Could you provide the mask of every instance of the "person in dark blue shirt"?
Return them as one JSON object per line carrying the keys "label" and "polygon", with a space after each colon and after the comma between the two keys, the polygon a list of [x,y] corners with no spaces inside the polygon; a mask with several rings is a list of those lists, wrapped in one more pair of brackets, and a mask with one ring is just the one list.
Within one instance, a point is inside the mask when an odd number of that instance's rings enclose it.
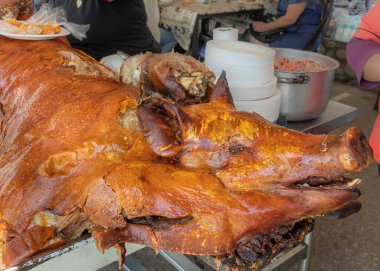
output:
{"label": "person in dark blue shirt", "polygon": [[[253,29],[258,32],[264,32],[282,28],[284,28],[284,34],[274,41],[268,44],[271,47],[291,48],[298,49],[303,49],[316,31],[317,31],[324,13],[324,5],[323,0],[279,0],[277,9],[279,18],[271,23],[253,22]],[[316,51],[321,44],[322,36],[320,35],[315,41],[311,49],[309,50]],[[252,39],[253,43],[257,40]]]}

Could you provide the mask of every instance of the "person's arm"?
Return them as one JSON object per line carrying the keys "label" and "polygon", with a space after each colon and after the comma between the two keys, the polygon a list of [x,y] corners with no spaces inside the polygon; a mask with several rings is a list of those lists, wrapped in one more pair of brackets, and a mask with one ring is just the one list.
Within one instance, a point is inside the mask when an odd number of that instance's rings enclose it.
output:
{"label": "person's arm", "polygon": [[306,7],[306,2],[302,2],[302,3],[289,4],[289,5],[286,11],[285,15],[274,21],[269,23],[257,22],[253,22],[253,27],[255,31],[259,32],[263,32],[270,31],[275,29],[288,27],[296,22]]}
{"label": "person's arm", "polygon": [[366,62],[363,69],[363,79],[370,82],[380,82],[380,53],[379,53],[372,55]]}
{"label": "person's arm", "polygon": [[371,89],[380,86],[380,48],[380,44],[377,43],[371,40],[366,40],[354,37],[348,42],[346,49],[346,56],[347,62],[354,72],[358,81],[359,87],[363,89]]}

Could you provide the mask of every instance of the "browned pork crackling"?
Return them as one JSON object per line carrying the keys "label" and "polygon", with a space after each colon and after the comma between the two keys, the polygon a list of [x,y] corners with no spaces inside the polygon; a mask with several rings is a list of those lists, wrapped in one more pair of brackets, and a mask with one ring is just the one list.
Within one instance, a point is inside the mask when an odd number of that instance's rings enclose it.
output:
{"label": "browned pork crackling", "polygon": [[[347,174],[360,171],[371,162],[371,153],[366,140],[358,128],[351,128],[341,135],[311,135],[290,130],[268,122],[258,115],[235,110],[224,74],[213,84],[213,74],[202,66],[191,65],[195,60],[181,60],[190,65],[184,71],[184,77],[177,73],[183,69],[167,65],[155,66],[162,62],[171,63],[171,57],[182,57],[171,54],[153,56],[155,62],[143,63],[145,80],[157,80],[150,85],[167,98],[153,96],[141,99],[141,90],[121,82],[115,74],[83,53],[72,49],[62,40],[38,41],[19,41],[0,37],[0,264],[3,268],[17,264],[44,250],[77,238],[85,232],[92,233],[100,252],[115,246],[122,260],[125,242],[142,244],[152,248],[193,255],[212,255],[231,268],[256,270],[263,259],[268,259],[281,250],[302,239],[312,226],[311,218],[323,214],[356,211],[360,208],[358,184],[362,181],[348,179]],[[202,96],[202,103],[180,106],[175,101],[183,100],[185,96]]]}

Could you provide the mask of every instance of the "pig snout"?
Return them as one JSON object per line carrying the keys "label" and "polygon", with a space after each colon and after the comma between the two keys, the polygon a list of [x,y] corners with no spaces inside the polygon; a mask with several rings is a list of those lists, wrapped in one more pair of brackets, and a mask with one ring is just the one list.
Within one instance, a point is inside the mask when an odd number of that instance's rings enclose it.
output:
{"label": "pig snout", "polygon": [[343,168],[349,172],[357,172],[369,165],[372,159],[372,152],[370,147],[363,133],[358,128],[354,127],[347,130],[342,136],[340,140],[339,151],[339,160]]}

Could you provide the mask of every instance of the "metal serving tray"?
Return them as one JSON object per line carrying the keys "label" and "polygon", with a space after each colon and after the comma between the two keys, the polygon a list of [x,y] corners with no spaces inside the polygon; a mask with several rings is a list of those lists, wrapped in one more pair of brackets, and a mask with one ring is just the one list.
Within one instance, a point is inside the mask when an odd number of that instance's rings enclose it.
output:
{"label": "metal serving tray", "polygon": [[[51,249],[38,254],[19,264],[3,270],[4,271],[25,271],[33,269],[33,271],[69,271],[73,270],[90,271],[99,269],[117,260],[117,255],[114,248],[107,250],[103,255],[98,251],[95,245],[94,238],[89,234],[76,239],[56,248]],[[138,250],[144,248],[143,246],[126,243],[127,255],[131,254]]]}

